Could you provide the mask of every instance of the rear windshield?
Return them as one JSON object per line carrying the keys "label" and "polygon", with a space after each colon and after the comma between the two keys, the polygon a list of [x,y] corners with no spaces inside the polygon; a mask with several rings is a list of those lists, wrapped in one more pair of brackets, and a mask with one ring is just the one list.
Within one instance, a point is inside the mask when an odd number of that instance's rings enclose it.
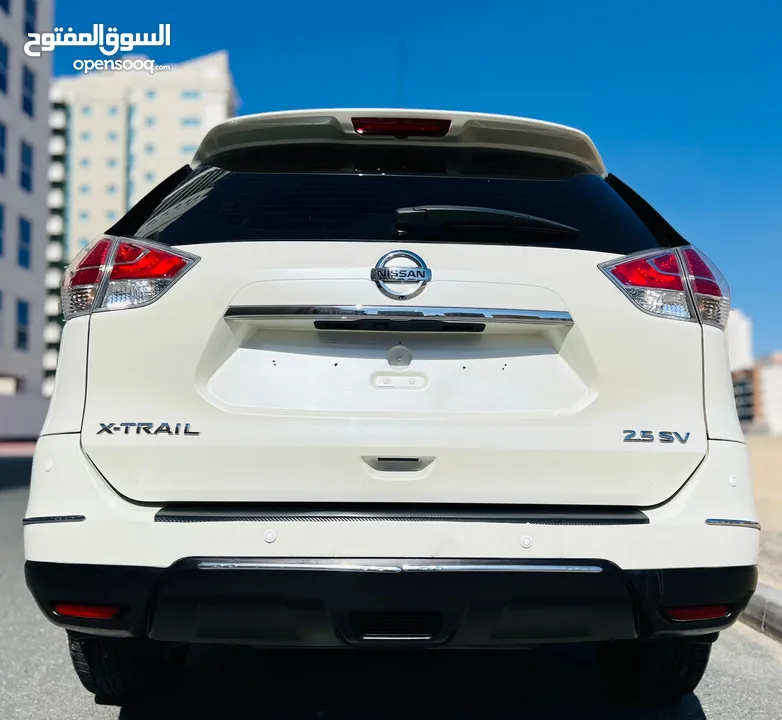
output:
{"label": "rear windshield", "polygon": [[529,177],[475,177],[421,172],[418,168],[395,169],[391,172],[352,167],[345,171],[260,172],[238,163],[222,163],[224,167],[201,167],[162,202],[135,235],[173,246],[244,241],[353,241],[399,241],[395,225],[397,208],[433,205],[480,207],[522,213],[576,228],[578,233],[509,232],[501,228],[445,228],[426,235],[425,242],[520,245],[533,245],[623,254],[659,247],[659,243],[630,208],[600,176],[581,172],[534,173]]}

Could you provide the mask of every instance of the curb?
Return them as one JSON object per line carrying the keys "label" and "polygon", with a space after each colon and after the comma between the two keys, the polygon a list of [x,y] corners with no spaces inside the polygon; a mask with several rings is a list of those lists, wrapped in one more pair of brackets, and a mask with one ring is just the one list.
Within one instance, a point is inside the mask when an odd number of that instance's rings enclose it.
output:
{"label": "curb", "polygon": [[764,634],[782,643],[782,591],[767,585],[759,584],[756,591],[742,616],[744,622]]}

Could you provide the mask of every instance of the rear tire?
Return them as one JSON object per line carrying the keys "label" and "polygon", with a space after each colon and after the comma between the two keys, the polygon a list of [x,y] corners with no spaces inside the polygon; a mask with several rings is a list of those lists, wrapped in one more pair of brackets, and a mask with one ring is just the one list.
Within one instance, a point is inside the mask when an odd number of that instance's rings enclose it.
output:
{"label": "rear tire", "polygon": [[678,699],[693,692],[701,680],[708,665],[712,643],[686,638],[673,638],[651,642],[628,641],[597,644],[596,648],[599,666],[607,689],[613,694],[618,694],[628,699],[643,701],[668,701]]}
{"label": "rear tire", "polygon": [[84,687],[101,703],[115,705],[159,699],[169,694],[179,686],[186,653],[186,646],[175,646],[138,638],[118,638],[86,637],[68,631],[70,656],[75,670]]}

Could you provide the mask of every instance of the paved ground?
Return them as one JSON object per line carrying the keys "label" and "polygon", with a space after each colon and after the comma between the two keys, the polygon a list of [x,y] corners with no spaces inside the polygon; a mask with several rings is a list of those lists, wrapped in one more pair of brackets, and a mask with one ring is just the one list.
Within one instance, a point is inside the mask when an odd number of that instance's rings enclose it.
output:
{"label": "paved ground", "polygon": [[725,634],[716,647],[710,668],[697,693],[672,707],[638,708],[615,705],[597,694],[594,664],[589,650],[581,647],[543,649],[515,655],[513,667],[475,657],[468,668],[448,662],[444,657],[428,653],[424,662],[402,655],[381,659],[323,656],[321,662],[302,665],[298,656],[265,661],[261,654],[225,655],[215,648],[198,651],[189,664],[182,700],[166,706],[121,709],[94,705],[92,697],[81,688],[69,665],[64,634],[41,618],[24,588],[20,521],[24,511],[29,459],[0,459],[0,720],[191,720],[297,718],[436,717],[462,718],[514,717],[621,720],[778,720],[782,715],[782,646],[740,624]]}

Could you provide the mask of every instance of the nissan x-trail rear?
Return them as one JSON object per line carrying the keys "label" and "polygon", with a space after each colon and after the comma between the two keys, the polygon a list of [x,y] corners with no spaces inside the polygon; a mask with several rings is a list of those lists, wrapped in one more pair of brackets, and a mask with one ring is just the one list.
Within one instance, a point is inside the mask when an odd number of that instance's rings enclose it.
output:
{"label": "nissan x-trail rear", "polygon": [[112,703],[173,687],[189,647],[200,642],[275,648],[512,649],[553,642],[593,642],[609,682],[640,697],[668,697],[690,692],[700,680],[716,635],[737,620],[755,588],[759,534],[746,449],[733,400],[725,338],[730,292],[719,270],[628,186],[608,172],[590,139],[571,128],[513,117],[430,111],[324,110],[248,116],[229,121],[208,132],[193,163],[170,176],[72,261],[61,284],[64,327],[55,393],[36,452],[25,533],[27,583],[44,615],[67,632],[76,670],[87,688]]}

